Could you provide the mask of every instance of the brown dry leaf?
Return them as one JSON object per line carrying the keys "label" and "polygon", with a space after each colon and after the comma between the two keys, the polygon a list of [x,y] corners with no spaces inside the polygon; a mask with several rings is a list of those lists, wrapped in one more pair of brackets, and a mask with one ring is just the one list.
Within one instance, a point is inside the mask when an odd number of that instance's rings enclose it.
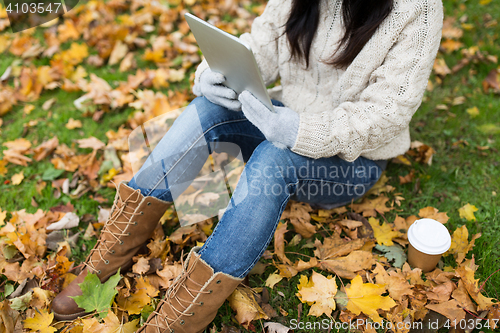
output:
{"label": "brown dry leaf", "polygon": [[418,141],[413,141],[410,145],[410,150],[406,153],[409,155],[414,157],[416,161],[425,164],[430,165],[428,166],[432,165],[432,158],[436,151],[431,147]]}
{"label": "brown dry leaf", "polygon": [[425,293],[428,299],[431,301],[440,302],[438,303],[444,302],[450,299],[451,294],[456,287],[454,283],[449,280],[448,280],[444,282],[436,285],[431,288],[428,289]]}
{"label": "brown dry leaf", "polygon": [[401,271],[398,272],[394,271],[387,272],[380,263],[376,263],[376,268],[371,271],[376,274],[375,278],[377,284],[385,284],[390,296],[397,301],[402,302],[404,295],[413,295],[412,284],[411,286],[403,275]]}
{"label": "brown dry leaf", "polygon": [[428,206],[419,210],[418,216],[422,218],[426,218],[433,219],[442,223],[445,224],[449,219],[446,212],[441,212],[436,208]]}
{"label": "brown dry leaf", "polygon": [[490,89],[495,93],[500,93],[500,69],[492,69],[482,83],[484,93],[488,93]]}
{"label": "brown dry leaf", "polygon": [[409,226],[404,218],[397,215],[396,216],[394,222],[394,229],[397,231],[404,233],[406,233],[409,227]]}
{"label": "brown dry leaf", "polygon": [[369,199],[365,198],[360,204],[351,204],[350,206],[357,214],[362,212],[364,217],[375,217],[378,211],[379,214],[383,214],[392,210],[393,208],[385,206],[389,199],[383,195],[381,195],[374,199]]}
{"label": "brown dry leaf", "polygon": [[136,67],[135,59],[134,54],[135,53],[131,52],[124,57],[120,64],[119,69],[120,72],[124,72]]}
{"label": "brown dry leaf", "polygon": [[456,269],[456,273],[458,277],[462,280],[467,291],[474,301],[477,303],[479,311],[488,310],[493,304],[493,298],[488,298],[482,295],[478,285],[478,280],[474,279],[474,271],[469,267],[465,266],[461,266]]}
{"label": "brown dry leaf", "polygon": [[172,283],[174,279],[178,276],[179,276],[182,271],[182,265],[179,263],[175,263],[171,264],[166,264],[161,271],[157,270],[157,275],[161,278],[160,285],[163,288],[167,289]]}
{"label": "brown dry leaf", "polygon": [[77,128],[81,128],[82,126],[82,122],[80,120],[76,120],[72,118],[70,118],[65,126],[66,128],[71,130]]}
{"label": "brown dry leaf", "polygon": [[124,58],[128,51],[128,46],[124,43],[122,41],[118,40],[115,44],[111,53],[108,63],[108,65],[112,66],[116,64],[122,60]]}
{"label": "brown dry leaf", "polygon": [[59,137],[55,136],[54,137],[44,142],[35,148],[34,149],[34,155],[33,157],[35,161],[40,161],[49,155],[56,149],[59,144],[58,138]]}
{"label": "brown dry leaf", "polygon": [[493,306],[492,307],[488,314],[487,319],[488,319],[490,328],[494,330],[494,329],[498,329],[500,326],[500,305],[498,304],[497,304]]}
{"label": "brown dry leaf", "polygon": [[17,322],[19,318],[19,312],[14,310],[10,307],[9,300],[5,299],[0,305],[0,332],[5,333],[15,332],[15,327]]}
{"label": "brown dry leaf", "polygon": [[274,236],[274,252],[279,259],[285,264],[291,265],[291,261],[286,257],[285,252],[284,236],[287,231],[287,222],[281,223],[283,222],[280,222],[277,227]]}
{"label": "brown dry leaf", "polygon": [[19,283],[28,278],[32,278],[34,275],[33,273],[22,270],[18,263],[6,263],[4,264],[3,265],[3,272],[2,274],[6,276],[8,280],[16,282],[20,282]]}
{"label": "brown dry leaf", "polygon": [[385,314],[386,319],[392,323],[392,327],[394,328],[396,333],[409,333],[411,326],[409,325],[405,328],[403,324],[410,323],[414,315],[415,311],[410,309],[409,310],[408,300],[406,299],[401,302],[398,302],[397,305],[387,312]]}
{"label": "brown dry leaf", "polygon": [[12,185],[18,185],[23,181],[24,177],[23,171],[20,171],[22,172],[13,175],[11,179]]}
{"label": "brown dry leaf", "polygon": [[269,319],[266,314],[258,304],[255,299],[253,292],[250,288],[242,287],[237,287],[235,290],[228,298],[229,303],[232,309],[237,312],[236,317],[239,323],[247,329],[253,320],[264,319]]}
{"label": "brown dry leaf", "polygon": [[3,145],[7,147],[10,150],[15,150],[20,152],[24,152],[28,150],[31,146],[31,142],[26,139],[22,138],[19,138],[13,141],[4,142]]}
{"label": "brown dry leaf", "polygon": [[132,269],[133,273],[140,274],[140,275],[144,274],[150,269],[149,260],[143,257],[140,257],[137,261],[132,267]]}
{"label": "brown dry leaf", "polygon": [[197,230],[197,225],[193,224],[191,225],[186,226],[176,229],[169,237],[168,235],[168,239],[172,242],[176,244],[185,244],[189,239]]}
{"label": "brown dry leaf", "polygon": [[458,302],[461,307],[468,311],[474,312],[475,314],[476,310],[476,306],[475,305],[470,298],[464,284],[462,280],[459,280],[458,285],[458,287],[453,291],[451,296]]}
{"label": "brown dry leaf", "polygon": [[299,272],[318,266],[318,260],[315,258],[311,258],[308,262],[305,262],[301,259],[293,264],[294,268]]}
{"label": "brown dry leaf", "polygon": [[320,261],[319,265],[323,269],[337,274],[340,278],[352,279],[356,276],[355,272],[365,269],[370,269],[375,263],[372,252],[356,250],[352,252],[347,256],[326,260]]}
{"label": "brown dry leaf", "polygon": [[446,53],[451,53],[454,51],[458,50],[464,46],[463,43],[457,41],[452,39],[445,39],[445,40],[441,42],[441,48],[444,49]]}
{"label": "brown dry leaf", "polygon": [[415,170],[413,169],[411,169],[409,173],[405,176],[399,176],[399,180],[400,184],[404,184],[409,183],[413,181],[415,177]]}
{"label": "brown dry leaf", "polygon": [[148,244],[147,246],[150,251],[148,258],[162,258],[167,255],[170,250],[170,248],[168,240],[163,237],[154,237]]}
{"label": "brown dry leaf", "polygon": [[282,215],[280,219],[290,219],[290,222],[294,227],[297,233],[298,233],[305,238],[309,238],[313,236],[316,232],[316,227],[310,223],[311,218],[310,213],[312,209],[308,203],[293,202],[291,205],[289,210],[285,210]]}
{"label": "brown dry leaf", "polygon": [[48,100],[43,103],[42,108],[44,111],[48,111],[56,102],[57,101],[56,98],[53,98]]}
{"label": "brown dry leaf", "polygon": [[461,308],[459,303],[454,299],[448,301],[436,304],[426,304],[426,308],[441,314],[445,316],[449,319],[453,321],[455,320],[459,322],[465,319],[466,312]]}
{"label": "brown dry leaf", "polygon": [[98,139],[94,137],[89,137],[89,138],[77,140],[76,141],[78,144],[80,148],[91,148],[95,150],[102,149],[105,147],[105,144],[101,141]]}
{"label": "brown dry leaf", "polygon": [[447,75],[452,73],[450,69],[443,58],[436,58],[434,63],[433,68],[435,74],[440,76],[443,77]]}
{"label": "brown dry leaf", "polygon": [[296,275],[299,271],[296,267],[290,265],[282,264],[274,264],[275,267],[278,268],[279,272],[279,274],[283,277],[288,279]]}
{"label": "brown dry leaf", "polygon": [[381,284],[363,283],[361,276],[357,275],[351,282],[350,286],[345,288],[345,291],[348,297],[348,303],[346,309],[357,315],[358,315],[362,312],[370,317],[374,322],[382,323],[382,319],[376,311],[380,309],[384,310],[388,310],[396,305],[393,299],[388,296],[380,296],[385,292],[386,288]]}
{"label": "brown dry leaf", "polygon": [[30,306],[37,309],[47,308],[55,296],[54,292],[53,292],[49,290],[45,290],[38,287],[34,287],[32,291],[32,297],[29,306]]}
{"label": "brown dry leaf", "polygon": [[119,306],[130,314],[140,314],[144,306],[151,303],[151,298],[158,296],[159,291],[150,284],[148,278],[142,276],[136,279],[136,285],[135,287],[136,291],[129,296],[125,298],[123,295],[119,294],[116,301]]}
{"label": "brown dry leaf", "polygon": [[361,249],[365,243],[367,239],[357,239],[350,241],[342,238],[335,232],[331,237],[325,238],[322,245],[320,240],[316,239],[314,244],[316,248],[314,252],[315,256],[321,260],[324,260],[347,255],[353,251]]}
{"label": "brown dry leaf", "polygon": [[463,30],[455,26],[456,18],[449,16],[451,17],[446,17],[443,23],[442,35],[444,38],[453,39],[457,39],[461,38],[463,34]]}
{"label": "brown dry leaf", "polygon": [[[307,302],[311,306],[308,315],[318,317],[325,313],[330,318],[332,311],[336,309],[335,296],[337,292],[337,285],[334,277],[330,276],[326,277],[314,271],[313,272],[309,282],[305,284],[300,283],[298,286],[298,291],[297,295],[303,304]],[[301,280],[305,277],[306,281],[308,277],[301,276]]]}
{"label": "brown dry leaf", "polygon": [[[90,318],[82,319],[81,321],[83,325],[83,332],[97,333],[102,331],[104,327],[104,324],[99,323],[99,321],[94,317]],[[81,333],[81,330],[78,330],[74,333]]]}

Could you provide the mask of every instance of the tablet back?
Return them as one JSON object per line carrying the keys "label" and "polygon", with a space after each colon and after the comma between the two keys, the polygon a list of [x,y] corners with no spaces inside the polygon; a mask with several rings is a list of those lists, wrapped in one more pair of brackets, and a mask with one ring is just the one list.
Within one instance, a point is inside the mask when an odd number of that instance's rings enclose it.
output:
{"label": "tablet back", "polygon": [[248,90],[273,112],[274,110],[271,101],[259,70],[254,56],[249,46],[236,37],[208,23],[189,13],[185,13],[185,17],[198,44],[210,67],[214,71],[222,73],[226,78],[225,85],[233,89],[239,94],[244,90]]}

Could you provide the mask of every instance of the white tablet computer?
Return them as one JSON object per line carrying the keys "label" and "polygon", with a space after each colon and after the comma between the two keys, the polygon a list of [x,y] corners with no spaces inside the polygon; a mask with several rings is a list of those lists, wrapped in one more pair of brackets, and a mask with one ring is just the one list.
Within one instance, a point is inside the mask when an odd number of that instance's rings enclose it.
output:
{"label": "white tablet computer", "polygon": [[185,13],[185,17],[201,50],[211,69],[211,70],[222,73],[226,78],[224,84],[234,90],[239,94],[244,90],[248,90],[273,112],[275,112],[269,96],[250,46],[246,44],[236,37],[208,23],[189,13]]}

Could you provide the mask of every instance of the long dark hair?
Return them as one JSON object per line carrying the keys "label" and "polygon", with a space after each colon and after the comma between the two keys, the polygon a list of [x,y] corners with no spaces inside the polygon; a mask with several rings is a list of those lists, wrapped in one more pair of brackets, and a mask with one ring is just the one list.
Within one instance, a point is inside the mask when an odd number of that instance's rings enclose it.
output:
{"label": "long dark hair", "polygon": [[[393,0],[342,0],[342,14],[345,30],[345,34],[341,40],[337,49],[338,50],[342,49],[341,53],[335,52],[327,63],[339,67],[346,67],[351,63],[371,37],[382,22],[389,14],[393,7]],[[285,32],[290,45],[292,58],[305,58],[307,68],[309,65],[310,48],[319,23],[320,15],[320,0],[293,0],[291,12],[285,26]]]}

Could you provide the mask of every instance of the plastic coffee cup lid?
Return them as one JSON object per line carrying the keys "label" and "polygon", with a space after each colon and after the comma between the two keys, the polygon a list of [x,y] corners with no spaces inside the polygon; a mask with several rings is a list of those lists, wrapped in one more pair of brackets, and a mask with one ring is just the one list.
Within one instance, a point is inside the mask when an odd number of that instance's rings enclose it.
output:
{"label": "plastic coffee cup lid", "polygon": [[426,254],[433,255],[443,254],[445,252],[451,247],[451,237],[446,227],[441,223],[432,219],[425,218],[423,219],[417,220],[408,228],[408,240],[415,249]]}

